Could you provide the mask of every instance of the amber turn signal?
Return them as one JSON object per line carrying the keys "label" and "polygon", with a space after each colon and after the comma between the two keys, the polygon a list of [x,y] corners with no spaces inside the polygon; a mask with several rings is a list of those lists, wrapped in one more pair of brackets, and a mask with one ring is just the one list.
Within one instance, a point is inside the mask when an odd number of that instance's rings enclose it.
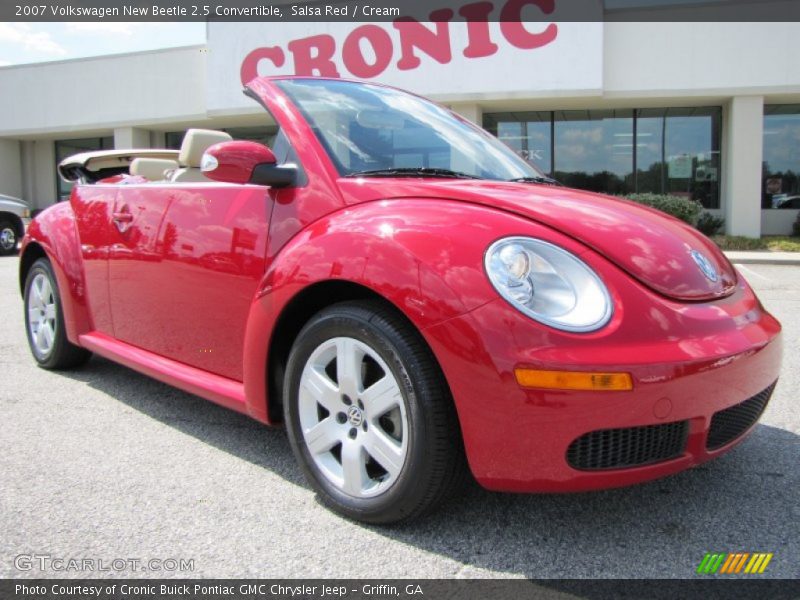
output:
{"label": "amber turn signal", "polygon": [[519,368],[514,371],[519,386],[531,388],[592,391],[624,391],[633,389],[631,374],[624,373],[577,372],[565,371],[542,370]]}

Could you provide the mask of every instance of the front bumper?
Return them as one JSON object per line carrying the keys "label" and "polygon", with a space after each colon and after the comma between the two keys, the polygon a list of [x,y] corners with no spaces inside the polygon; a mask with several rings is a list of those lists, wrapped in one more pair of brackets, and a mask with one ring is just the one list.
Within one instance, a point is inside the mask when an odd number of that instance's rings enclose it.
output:
{"label": "front bumper", "polygon": [[[493,490],[525,492],[563,492],[618,487],[654,479],[687,469],[723,454],[744,438],[760,414],[752,399],[760,396],[763,407],[779,374],[781,358],[780,324],[762,308],[751,289],[742,280],[733,296],[713,303],[691,304],[671,302],[638,285],[619,281],[616,288],[619,311],[605,330],[588,335],[561,333],[533,322],[499,299],[466,314],[428,329],[425,334],[444,371],[455,400],[469,464],[480,485]],[[623,371],[631,374],[635,385],[632,391],[587,392],[523,389],[515,382],[515,367],[595,371]],[[584,461],[576,460],[576,445],[582,445]],[[729,426],[720,435],[720,424]],[[710,439],[712,420],[716,423]]]}

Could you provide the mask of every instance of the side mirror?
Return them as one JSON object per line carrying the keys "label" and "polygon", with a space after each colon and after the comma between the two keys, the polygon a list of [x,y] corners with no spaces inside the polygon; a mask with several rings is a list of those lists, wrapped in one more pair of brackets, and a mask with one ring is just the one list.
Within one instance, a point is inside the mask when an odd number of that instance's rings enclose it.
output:
{"label": "side mirror", "polygon": [[250,183],[275,187],[282,187],[295,183],[297,169],[294,165],[278,166],[276,157],[270,149],[263,145],[252,141],[228,141],[215,144],[208,148],[202,157],[200,170],[207,177],[212,180],[226,183],[243,184]]}

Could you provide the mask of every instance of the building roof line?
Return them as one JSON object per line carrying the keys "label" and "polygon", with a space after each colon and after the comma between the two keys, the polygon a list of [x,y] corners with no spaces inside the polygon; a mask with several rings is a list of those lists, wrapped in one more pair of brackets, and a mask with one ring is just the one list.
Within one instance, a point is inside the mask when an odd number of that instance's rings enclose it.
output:
{"label": "building roof line", "polygon": [[47,61],[22,63],[0,66],[0,70],[8,70],[22,68],[28,68],[41,67],[69,63],[116,59],[142,55],[155,54],[159,54],[168,52],[195,49],[207,49],[207,43],[201,44],[194,44],[179,46],[108,54],[79,57]]}

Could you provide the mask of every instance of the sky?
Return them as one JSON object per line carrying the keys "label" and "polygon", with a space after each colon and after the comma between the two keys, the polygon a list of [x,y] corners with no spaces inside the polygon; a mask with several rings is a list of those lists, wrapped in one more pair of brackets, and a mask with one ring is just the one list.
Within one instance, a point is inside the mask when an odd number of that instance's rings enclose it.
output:
{"label": "sky", "polygon": [[40,23],[16,23],[0,22],[0,66],[4,66],[138,51],[206,43],[206,23],[178,23],[164,22],[152,23],[104,22]]}

